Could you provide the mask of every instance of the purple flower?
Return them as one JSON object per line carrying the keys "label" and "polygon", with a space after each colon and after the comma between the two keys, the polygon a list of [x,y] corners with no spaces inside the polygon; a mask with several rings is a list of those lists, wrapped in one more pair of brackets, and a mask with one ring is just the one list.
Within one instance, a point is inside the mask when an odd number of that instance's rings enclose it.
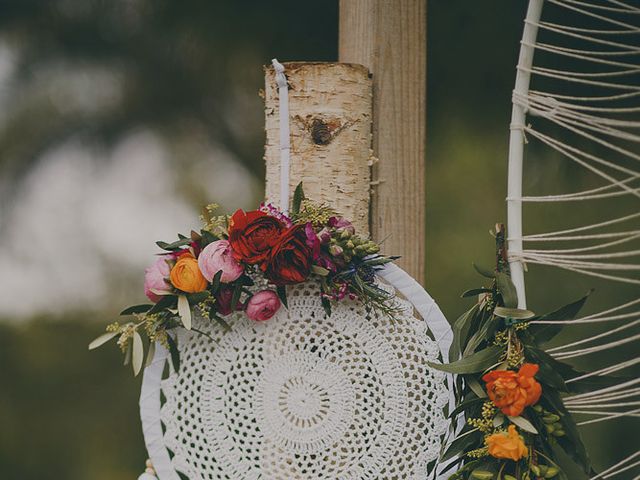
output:
{"label": "purple flower", "polygon": [[320,244],[321,246],[320,240],[315,232],[312,224],[308,222],[305,226],[306,244],[310,247],[312,254],[312,258],[315,262],[319,258],[320,254]]}
{"label": "purple flower", "polygon": [[259,210],[267,214],[276,218],[282,222],[288,229],[293,226],[292,220],[276,207],[270,203],[262,203],[259,208]]}
{"label": "purple flower", "polygon": [[352,235],[355,233],[355,228],[351,222],[341,217],[330,217],[328,224],[329,226],[338,230],[345,231]]}

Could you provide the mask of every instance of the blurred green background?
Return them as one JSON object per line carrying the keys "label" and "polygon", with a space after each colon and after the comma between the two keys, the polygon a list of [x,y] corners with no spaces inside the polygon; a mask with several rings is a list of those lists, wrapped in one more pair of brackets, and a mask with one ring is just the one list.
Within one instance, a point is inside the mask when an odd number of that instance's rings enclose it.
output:
{"label": "blurred green background", "polygon": [[[10,480],[121,480],[137,478],[146,459],[137,411],[140,383],[125,367],[115,346],[90,353],[85,346],[118,314],[121,305],[143,301],[142,270],[153,257],[155,239],[168,239],[197,225],[200,206],[215,200],[226,210],[253,207],[263,195],[263,106],[258,94],[263,82],[262,66],[272,59],[331,61],[337,60],[338,2],[159,0],[7,0],[0,2],[0,478]],[[493,262],[493,240],[488,232],[497,221],[505,221],[506,157],[511,95],[526,1],[475,2],[460,0],[429,0],[428,24],[427,287],[451,321],[469,305],[458,297],[461,291],[482,284],[470,265],[475,261],[489,265]],[[531,308],[541,313],[576,298],[593,286],[598,287],[588,307],[591,312],[637,296],[635,290],[542,268],[533,268],[528,278]],[[566,193],[592,184],[584,172],[552,155],[539,155],[528,169],[526,187]],[[620,202],[576,210],[538,208],[525,211],[529,233],[579,225],[612,211],[637,211],[637,204]],[[637,447],[637,423],[622,421],[586,430],[595,465],[604,465]]]}

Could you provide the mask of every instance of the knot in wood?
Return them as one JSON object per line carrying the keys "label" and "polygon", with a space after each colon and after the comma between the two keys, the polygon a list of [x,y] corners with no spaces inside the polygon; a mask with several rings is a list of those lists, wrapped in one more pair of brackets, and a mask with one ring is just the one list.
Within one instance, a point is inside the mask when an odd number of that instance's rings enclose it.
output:
{"label": "knot in wood", "polygon": [[332,139],[332,133],[329,125],[320,119],[317,118],[313,120],[311,127],[311,135],[313,142],[317,145],[326,145],[330,143]]}

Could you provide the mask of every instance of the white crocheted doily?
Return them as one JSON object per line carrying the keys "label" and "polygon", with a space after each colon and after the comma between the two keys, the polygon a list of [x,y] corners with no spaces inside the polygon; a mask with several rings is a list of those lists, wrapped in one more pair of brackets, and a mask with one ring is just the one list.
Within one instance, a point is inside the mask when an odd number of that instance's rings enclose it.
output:
{"label": "white crocheted doily", "polygon": [[321,305],[317,284],[308,283],[288,288],[288,309],[283,308],[268,322],[254,323],[241,313],[230,319],[232,330],[224,333],[220,327],[207,320],[196,320],[196,327],[212,336],[217,343],[202,335],[186,331],[179,339],[181,369],[162,381],[162,391],[166,399],[161,412],[166,447],[173,453],[172,466],[192,480],[248,480],[425,479],[430,465],[438,456],[443,435],[448,424],[442,412],[450,397],[442,373],[427,367],[427,361],[438,361],[438,346],[428,335],[424,321],[415,318],[410,303],[397,299],[402,311],[393,320],[383,315],[368,315],[357,302],[344,301],[334,306],[332,316],[327,318]]}

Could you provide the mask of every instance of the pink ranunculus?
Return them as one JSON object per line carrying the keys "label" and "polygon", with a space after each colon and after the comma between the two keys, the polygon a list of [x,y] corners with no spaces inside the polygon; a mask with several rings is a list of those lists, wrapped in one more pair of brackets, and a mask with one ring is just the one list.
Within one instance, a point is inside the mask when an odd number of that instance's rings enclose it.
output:
{"label": "pink ranunculus", "polygon": [[167,262],[167,256],[164,255],[157,258],[157,260],[152,265],[145,269],[144,288],[145,295],[152,301],[156,303],[162,298],[161,294],[154,292],[162,292],[171,293],[171,288],[166,279],[169,277],[171,268]]}
{"label": "pink ranunculus", "polygon": [[209,244],[203,249],[198,258],[198,265],[204,277],[205,277],[210,283],[219,271],[223,272],[220,279],[222,283],[227,283],[232,282],[240,277],[244,271],[243,267],[238,261],[233,258],[230,243],[226,240],[218,240]]}
{"label": "pink ranunculus", "polygon": [[280,300],[275,292],[271,290],[263,290],[251,296],[246,305],[246,314],[251,320],[258,321],[265,321],[270,319],[279,309],[281,305]]}

